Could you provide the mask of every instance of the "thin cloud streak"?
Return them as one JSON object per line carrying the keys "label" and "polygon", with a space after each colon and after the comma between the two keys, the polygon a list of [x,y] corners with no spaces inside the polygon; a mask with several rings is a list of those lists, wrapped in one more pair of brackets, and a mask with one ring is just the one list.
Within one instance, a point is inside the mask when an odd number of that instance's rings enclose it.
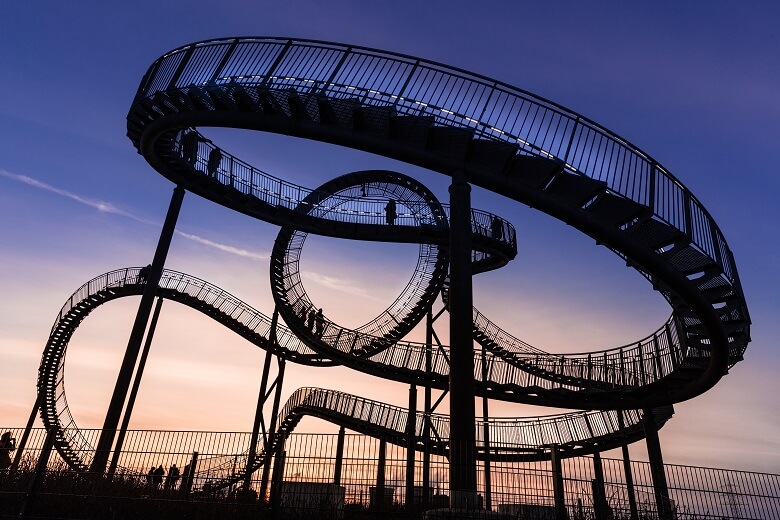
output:
{"label": "thin cloud streak", "polygon": [[93,208],[103,213],[110,213],[126,217],[146,224],[159,225],[155,222],[140,218],[108,202],[83,197],[66,190],[60,189],[38,180],[25,175],[16,174],[0,168],[0,175],[5,177],[28,185],[40,189],[68,198],[82,204]]}
{"label": "thin cloud streak", "polygon": [[[158,227],[163,227],[159,222],[139,217],[130,212],[124,210],[109,202],[87,198],[66,190],[61,189],[25,175],[16,174],[0,168],[0,176],[52,193],[56,194],[95,209],[101,212],[122,216],[141,223]],[[217,242],[195,235],[178,230],[175,230],[176,234],[184,238],[205,246],[246,258],[265,261],[269,260],[271,254],[252,251]]]}
{"label": "thin cloud streak", "polygon": [[266,261],[270,259],[270,254],[256,252],[219,243],[203,238],[199,236],[176,230],[175,233],[182,237],[200,244],[220,250],[228,253],[247,258]]}

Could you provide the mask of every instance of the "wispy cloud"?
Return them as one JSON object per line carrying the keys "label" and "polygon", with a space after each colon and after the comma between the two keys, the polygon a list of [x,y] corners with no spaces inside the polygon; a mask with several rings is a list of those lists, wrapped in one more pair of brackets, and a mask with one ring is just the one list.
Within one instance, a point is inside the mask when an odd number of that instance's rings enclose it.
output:
{"label": "wispy cloud", "polygon": [[126,217],[143,223],[159,225],[158,223],[140,218],[118,207],[112,203],[94,199],[86,198],[66,190],[58,188],[28,176],[9,172],[0,168],[0,175],[7,178],[62,196],[87,206],[94,208],[101,212],[114,214]]}
{"label": "wispy cloud", "polygon": [[[10,172],[0,168],[0,176],[25,184],[29,186],[53,193],[95,209],[103,213],[115,214],[144,224],[161,227],[160,222],[140,217],[110,202],[84,197],[69,191],[51,185],[28,176]],[[213,241],[196,235],[176,230],[176,234],[184,238],[205,246],[246,258],[265,261],[270,258],[270,254],[248,250]]]}
{"label": "wispy cloud", "polygon": [[176,230],[176,234],[190,240],[228,253],[247,258],[258,260],[270,260],[270,254],[257,252],[231,246],[212,241],[208,239],[181,231]]}
{"label": "wispy cloud", "polygon": [[301,271],[301,277],[323,286],[352,295],[368,298],[374,300],[379,301],[376,297],[363,287],[355,285],[351,281],[325,275],[310,271]]}

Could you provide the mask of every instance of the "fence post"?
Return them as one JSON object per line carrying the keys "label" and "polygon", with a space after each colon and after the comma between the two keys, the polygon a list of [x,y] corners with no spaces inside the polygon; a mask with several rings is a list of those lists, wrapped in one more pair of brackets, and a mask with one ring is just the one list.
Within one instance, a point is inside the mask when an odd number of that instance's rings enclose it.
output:
{"label": "fence post", "polygon": [[373,506],[371,509],[375,511],[381,511],[384,509],[385,487],[386,452],[386,440],[382,437],[380,441],[377,472],[376,477],[376,481],[373,498]]}
{"label": "fence post", "polygon": [[567,518],[565,503],[565,495],[562,468],[559,451],[557,445],[551,445],[550,450],[553,484],[553,488],[556,520],[566,520]]}
{"label": "fence post", "polygon": [[659,520],[671,520],[671,505],[669,499],[669,495],[661,449],[657,429],[651,409],[643,409],[643,424],[645,432],[648,456],[649,460]]}

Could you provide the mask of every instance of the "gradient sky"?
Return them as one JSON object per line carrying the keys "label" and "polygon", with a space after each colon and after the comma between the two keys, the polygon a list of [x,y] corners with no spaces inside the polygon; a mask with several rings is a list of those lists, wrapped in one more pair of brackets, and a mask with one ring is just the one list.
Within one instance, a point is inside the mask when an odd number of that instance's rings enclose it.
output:
{"label": "gradient sky", "polygon": [[[53,320],[69,295],[88,279],[115,268],[149,264],[173,186],[144,162],[125,136],[125,117],[144,71],[158,56],[180,45],[208,38],[251,35],[301,37],[357,44],[421,56],[496,78],[555,101],[597,121],[648,152],[690,188],[718,222],[734,252],[753,319],[752,338],[745,359],[708,394],[676,406],[676,416],[660,433],[667,462],[780,472],[780,353],[776,348],[780,325],[778,138],[780,134],[779,8],[772,2],[600,2],[567,2],[541,7],[539,2],[290,1],[282,2],[131,2],[121,7],[110,2],[4,2],[0,14],[0,350],[0,425],[22,426],[33,404],[38,362]],[[508,217],[518,229],[519,256],[505,269],[474,278],[475,303],[487,316],[533,345],[556,353],[595,350],[627,344],[655,330],[669,316],[669,305],[615,255],[555,219],[476,188],[472,204]],[[131,428],[250,430],[264,353],[191,309],[167,302],[163,310]],[[279,228],[232,212],[188,193],[166,266],[211,281],[269,315],[273,309],[268,280],[268,255]],[[301,262],[311,299],[344,325],[358,326],[371,318],[393,300],[413,272],[416,246],[362,243],[309,236]],[[339,174],[362,169],[392,169],[417,177],[446,201],[447,178],[391,160],[323,144],[254,132],[204,129],[219,145],[267,172],[311,188]],[[77,331],[68,350],[66,377],[69,404],[80,426],[100,427],[139,300],[127,298],[94,311]],[[341,368],[314,369],[290,364],[284,397],[300,386],[323,386],[404,406],[407,387]],[[496,416],[544,415],[555,410],[492,402]],[[311,419],[301,424],[307,431],[334,431],[329,425]]]}

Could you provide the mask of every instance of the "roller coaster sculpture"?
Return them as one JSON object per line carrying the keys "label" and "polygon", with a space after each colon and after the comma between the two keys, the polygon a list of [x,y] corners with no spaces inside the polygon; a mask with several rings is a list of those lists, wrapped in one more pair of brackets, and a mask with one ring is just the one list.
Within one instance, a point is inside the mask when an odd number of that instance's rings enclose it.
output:
{"label": "roller coaster sculpture", "polygon": [[[514,460],[547,459],[552,444],[565,456],[597,452],[643,438],[643,410],[654,407],[652,420],[660,427],[673,415],[672,404],[706,392],[741,358],[750,339],[750,319],[731,250],[711,216],[685,187],[650,156],[594,122],[559,105],[493,79],[410,56],[319,41],[270,38],[230,38],[190,44],[167,53],[152,64],[143,79],[127,118],[128,137],[152,167],[176,185],[224,206],[281,227],[271,258],[271,288],[283,326],[220,288],[186,274],[162,270],[155,295],[188,305],[284,360],[314,366],[341,365],[383,378],[445,390],[449,387],[449,350],[404,340],[440,296],[448,304],[449,209],[418,181],[394,171],[360,171],[338,177],[311,191],[268,175],[208,141],[196,129],[200,127],[230,127],[278,133],[351,147],[397,159],[447,175],[462,171],[469,182],[559,218],[612,250],[649,281],[673,307],[671,317],[649,336],[624,346],[581,354],[553,355],[525,344],[473,309],[473,338],[486,352],[474,355],[475,394],[504,401],[589,410],[537,418],[489,420],[490,437],[492,459]],[[299,259],[307,233],[339,238],[419,244],[419,261],[408,285],[386,310],[362,327],[349,330],[324,316],[316,331],[303,318],[315,305],[305,291],[299,271]],[[96,277],[77,290],[59,312],[43,355],[38,381],[42,418],[61,456],[74,468],[87,471],[95,448],[79,433],[65,399],[63,372],[66,346],[75,328],[96,307],[111,300],[145,293],[148,276],[138,268],[124,268]],[[409,423],[408,410],[335,391],[306,388],[295,391],[279,415],[277,442],[290,433],[303,415],[312,415],[369,435],[403,439]],[[490,213],[471,209],[472,273],[501,268],[517,254],[514,226]],[[414,444],[447,455],[449,426],[445,416],[415,413]],[[383,204],[391,198],[397,201],[397,219],[387,222]],[[252,472],[268,459],[259,455],[247,466]]]}

